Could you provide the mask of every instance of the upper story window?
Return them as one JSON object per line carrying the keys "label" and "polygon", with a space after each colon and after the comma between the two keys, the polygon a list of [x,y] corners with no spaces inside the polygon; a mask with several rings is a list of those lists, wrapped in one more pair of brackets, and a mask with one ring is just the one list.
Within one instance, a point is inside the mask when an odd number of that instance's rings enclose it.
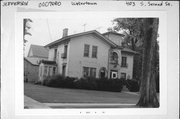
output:
{"label": "upper story window", "polygon": [[85,44],[84,47],[84,57],[89,57],[89,53],[90,45]]}
{"label": "upper story window", "polygon": [[54,49],[54,61],[56,61],[57,57],[57,49]]}
{"label": "upper story window", "polygon": [[67,57],[67,53],[68,45],[65,45],[64,48],[65,57],[66,55]]}
{"label": "upper story window", "polygon": [[62,59],[63,58],[67,58],[67,54],[68,46],[67,44],[65,45],[64,46],[64,53],[61,54]]}
{"label": "upper story window", "polygon": [[127,67],[127,57],[122,57],[121,67]]}
{"label": "upper story window", "polygon": [[115,52],[113,52],[111,57],[111,61],[115,62],[113,63],[118,63],[118,54]]}
{"label": "upper story window", "polygon": [[97,53],[98,47],[96,46],[92,46],[92,58],[97,58]]}

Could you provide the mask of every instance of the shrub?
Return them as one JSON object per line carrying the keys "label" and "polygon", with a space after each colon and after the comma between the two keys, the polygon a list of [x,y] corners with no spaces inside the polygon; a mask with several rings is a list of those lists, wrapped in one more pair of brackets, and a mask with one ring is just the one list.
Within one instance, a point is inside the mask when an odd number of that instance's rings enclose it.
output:
{"label": "shrub", "polygon": [[104,78],[106,79],[101,79],[97,80],[98,84],[98,90],[110,91],[121,92],[122,88],[123,88],[123,84],[122,80],[118,79],[108,79]]}
{"label": "shrub", "polygon": [[84,89],[93,90],[97,89],[97,81],[96,80],[98,79],[89,77],[87,78],[82,78],[78,80],[75,81],[75,87],[80,89]]}
{"label": "shrub", "polygon": [[74,87],[73,80],[74,82],[75,78],[68,77],[64,77],[61,75],[57,75],[49,77],[48,77],[43,81],[43,85],[49,86],[52,87],[60,87],[69,88],[73,88]]}
{"label": "shrub", "polygon": [[117,79],[106,79],[108,78],[101,79],[90,77],[77,79],[77,78],[68,77],[64,77],[60,75],[55,75],[57,76],[48,77],[43,81],[43,85],[49,86],[51,87],[55,87],[70,88],[85,89],[90,90],[94,90],[111,91],[116,91],[121,92],[121,91],[123,87],[123,80]]}
{"label": "shrub", "polygon": [[39,81],[34,82],[35,85],[40,85],[42,83]]}
{"label": "shrub", "polygon": [[132,80],[128,79],[124,82],[126,82],[126,87],[127,87],[129,91],[134,92],[138,92],[139,90],[139,85],[137,80],[131,79]]}
{"label": "shrub", "polygon": [[69,88],[74,88],[75,87],[74,82],[76,79],[76,78],[71,77],[67,77],[61,80],[62,82],[61,81],[62,87]]}

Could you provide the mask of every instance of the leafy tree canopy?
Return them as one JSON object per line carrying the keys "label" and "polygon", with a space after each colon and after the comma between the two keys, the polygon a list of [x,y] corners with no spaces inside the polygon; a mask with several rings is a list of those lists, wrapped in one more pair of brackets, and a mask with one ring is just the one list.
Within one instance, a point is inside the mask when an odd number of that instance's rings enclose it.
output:
{"label": "leafy tree canopy", "polygon": [[125,42],[127,46],[134,50],[135,50],[135,48],[141,45],[142,45],[142,38],[144,34],[143,31],[143,22],[144,18],[117,18],[113,20],[113,24],[114,24],[116,25],[111,28],[108,28],[108,30],[117,31],[115,32],[122,31],[123,31],[126,36],[125,38]]}
{"label": "leafy tree canopy", "polygon": [[24,36],[23,40],[24,38],[24,43],[28,42],[27,41],[25,38],[25,35],[29,35],[32,36],[32,35],[29,31],[31,27],[30,24],[30,23],[34,22],[30,19],[28,18],[25,18],[23,21],[23,38]]}

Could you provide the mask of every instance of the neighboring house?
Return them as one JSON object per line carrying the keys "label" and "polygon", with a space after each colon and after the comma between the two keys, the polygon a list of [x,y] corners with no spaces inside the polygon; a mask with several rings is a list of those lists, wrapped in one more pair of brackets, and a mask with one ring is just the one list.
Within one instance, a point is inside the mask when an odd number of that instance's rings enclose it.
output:
{"label": "neighboring house", "polygon": [[39,68],[39,64],[36,58],[32,58],[26,57],[24,59],[24,80],[27,82],[33,82],[37,81],[38,77]]}
{"label": "neighboring house", "polygon": [[38,81],[39,77],[39,64],[41,60],[47,60],[48,58],[48,49],[43,47],[44,46],[35,45],[31,45],[29,51],[28,56],[24,58],[24,80],[28,82],[34,82]]}
{"label": "neighboring house", "polygon": [[92,77],[101,78],[105,77],[112,78],[123,78],[128,79],[126,78],[132,79],[133,77],[133,57],[136,53],[136,52],[129,49],[125,48],[122,47],[123,37],[124,35],[112,32],[108,32],[103,34],[100,33],[95,30],[91,31],[89,31],[68,36],[68,29],[64,29],[63,32],[63,36],[62,38],[51,43],[45,46],[49,49],[49,53],[48,60],[56,62],[57,66],[56,72],[65,76],[81,78],[82,77],[88,77],[88,76]]}
{"label": "neighboring house", "polygon": [[48,49],[43,46],[37,45],[31,45],[29,50],[27,58],[28,57],[30,57],[42,59],[48,59]]}

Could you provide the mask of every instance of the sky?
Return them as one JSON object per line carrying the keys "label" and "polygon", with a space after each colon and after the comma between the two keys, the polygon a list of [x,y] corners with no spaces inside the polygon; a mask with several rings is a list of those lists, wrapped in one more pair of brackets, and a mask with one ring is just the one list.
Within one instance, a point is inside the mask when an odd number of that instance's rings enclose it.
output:
{"label": "sky", "polygon": [[[56,19],[52,18],[38,18],[32,19],[33,22],[29,24],[31,27],[32,28],[28,31],[32,34],[32,36],[28,36],[27,34],[26,39],[29,41],[26,43],[25,52],[25,56],[27,56],[29,49],[30,45],[32,44],[41,45],[43,46],[48,44],[49,43],[59,39],[62,37],[62,33],[64,28],[68,28],[68,35],[74,34],[86,31],[95,30],[99,31],[101,33],[107,32],[107,30],[108,28],[113,26],[112,20],[117,17],[108,16],[110,17],[105,16],[94,15],[90,16],[80,18],[75,16],[69,17],[69,16]],[[84,25],[85,23],[85,27]]]}
{"label": "sky", "polygon": [[[95,30],[99,31],[101,33],[105,33],[109,27],[113,27],[114,25],[112,21],[116,18],[126,18],[126,16],[123,16],[121,15],[117,12],[95,12],[97,13],[91,12],[63,12],[59,14],[53,14],[55,15],[50,14],[44,15],[39,14],[39,16],[34,17],[30,18],[33,22],[29,24],[31,27],[32,28],[28,31],[33,35],[31,36],[28,35],[25,37],[27,41],[28,40],[25,47],[25,57],[28,54],[30,45],[32,44],[44,46],[52,42],[61,38],[62,38],[62,33],[64,28],[68,28],[68,35],[70,35],[86,31]],[[164,31],[161,29],[163,28],[160,21],[159,26],[159,34],[163,34],[160,32]],[[85,28],[84,26],[85,23]]]}

